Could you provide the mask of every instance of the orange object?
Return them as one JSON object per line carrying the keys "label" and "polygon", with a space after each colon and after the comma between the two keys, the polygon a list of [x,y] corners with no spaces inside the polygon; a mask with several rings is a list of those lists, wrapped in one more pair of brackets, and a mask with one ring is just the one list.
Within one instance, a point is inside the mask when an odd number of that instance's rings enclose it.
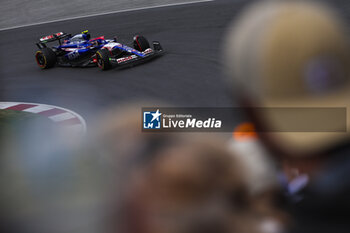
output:
{"label": "orange object", "polygon": [[238,141],[255,139],[258,137],[256,132],[254,124],[250,122],[244,122],[240,124],[234,129],[233,136],[233,138]]}

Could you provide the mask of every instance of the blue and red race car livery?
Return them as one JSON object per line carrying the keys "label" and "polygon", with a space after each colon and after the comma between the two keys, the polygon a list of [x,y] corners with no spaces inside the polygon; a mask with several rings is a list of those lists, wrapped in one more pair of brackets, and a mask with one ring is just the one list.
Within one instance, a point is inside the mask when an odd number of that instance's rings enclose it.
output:
{"label": "blue and red race car livery", "polygon": [[[63,32],[59,32],[48,36],[42,37],[38,43],[36,43],[39,49],[35,54],[35,58],[40,68],[45,69],[53,67],[56,65],[63,66],[83,67],[90,66],[97,66],[104,70],[106,70],[115,66],[120,66],[141,61],[146,60],[160,54],[163,50],[159,42],[155,41],[153,43],[153,49],[151,49],[149,43],[145,37],[136,35],[133,40],[133,48],[123,44],[118,43],[116,39],[105,39],[103,36],[91,39],[91,37],[87,30],[83,32],[75,35],[67,34]],[[47,43],[57,41],[58,41],[58,45],[48,48]]]}

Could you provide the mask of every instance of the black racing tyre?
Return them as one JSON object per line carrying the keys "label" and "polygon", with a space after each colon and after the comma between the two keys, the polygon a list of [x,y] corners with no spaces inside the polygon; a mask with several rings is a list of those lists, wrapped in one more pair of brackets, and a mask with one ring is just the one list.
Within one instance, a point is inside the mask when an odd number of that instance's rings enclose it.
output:
{"label": "black racing tyre", "polygon": [[109,55],[109,51],[105,49],[102,49],[96,52],[96,58],[98,67],[103,70],[107,70],[111,68],[112,66],[109,60],[110,56]]}
{"label": "black racing tyre", "polygon": [[57,60],[56,55],[50,48],[42,48],[42,49],[36,52],[35,57],[37,63],[40,68],[45,69],[51,68],[55,65]]}
{"label": "black racing tyre", "polygon": [[137,35],[135,36],[134,37],[134,49],[135,49],[142,52],[143,51],[144,51],[149,48],[150,48],[149,42],[148,41],[145,37]]}

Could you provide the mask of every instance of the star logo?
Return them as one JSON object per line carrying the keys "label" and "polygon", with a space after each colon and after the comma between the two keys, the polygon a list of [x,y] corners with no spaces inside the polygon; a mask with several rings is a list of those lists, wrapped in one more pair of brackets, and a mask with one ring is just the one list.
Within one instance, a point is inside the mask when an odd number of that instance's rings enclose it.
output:
{"label": "star logo", "polygon": [[161,120],[160,118],[162,114],[158,108],[156,111],[143,111],[143,129],[160,129],[161,127]]}
{"label": "star logo", "polygon": [[154,113],[151,113],[151,114],[153,117],[151,121],[152,122],[155,120],[159,121],[159,117],[160,117],[162,113],[159,113],[159,109],[156,109],[158,110]]}

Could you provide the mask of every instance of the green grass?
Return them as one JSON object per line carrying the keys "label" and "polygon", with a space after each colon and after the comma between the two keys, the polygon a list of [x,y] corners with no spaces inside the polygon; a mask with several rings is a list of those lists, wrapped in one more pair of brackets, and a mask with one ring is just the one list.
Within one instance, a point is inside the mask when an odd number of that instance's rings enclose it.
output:
{"label": "green grass", "polygon": [[33,122],[37,124],[39,122],[38,126],[40,125],[45,126],[52,125],[52,124],[51,120],[46,117],[37,114],[20,111],[12,110],[0,110],[0,140],[7,135],[12,133],[19,132],[20,132],[22,128],[30,126]]}
{"label": "green grass", "polygon": [[6,124],[15,122],[21,120],[33,119],[37,117],[37,114],[35,114],[27,112],[11,110],[6,110],[6,109],[4,110],[0,110],[0,124]]}

